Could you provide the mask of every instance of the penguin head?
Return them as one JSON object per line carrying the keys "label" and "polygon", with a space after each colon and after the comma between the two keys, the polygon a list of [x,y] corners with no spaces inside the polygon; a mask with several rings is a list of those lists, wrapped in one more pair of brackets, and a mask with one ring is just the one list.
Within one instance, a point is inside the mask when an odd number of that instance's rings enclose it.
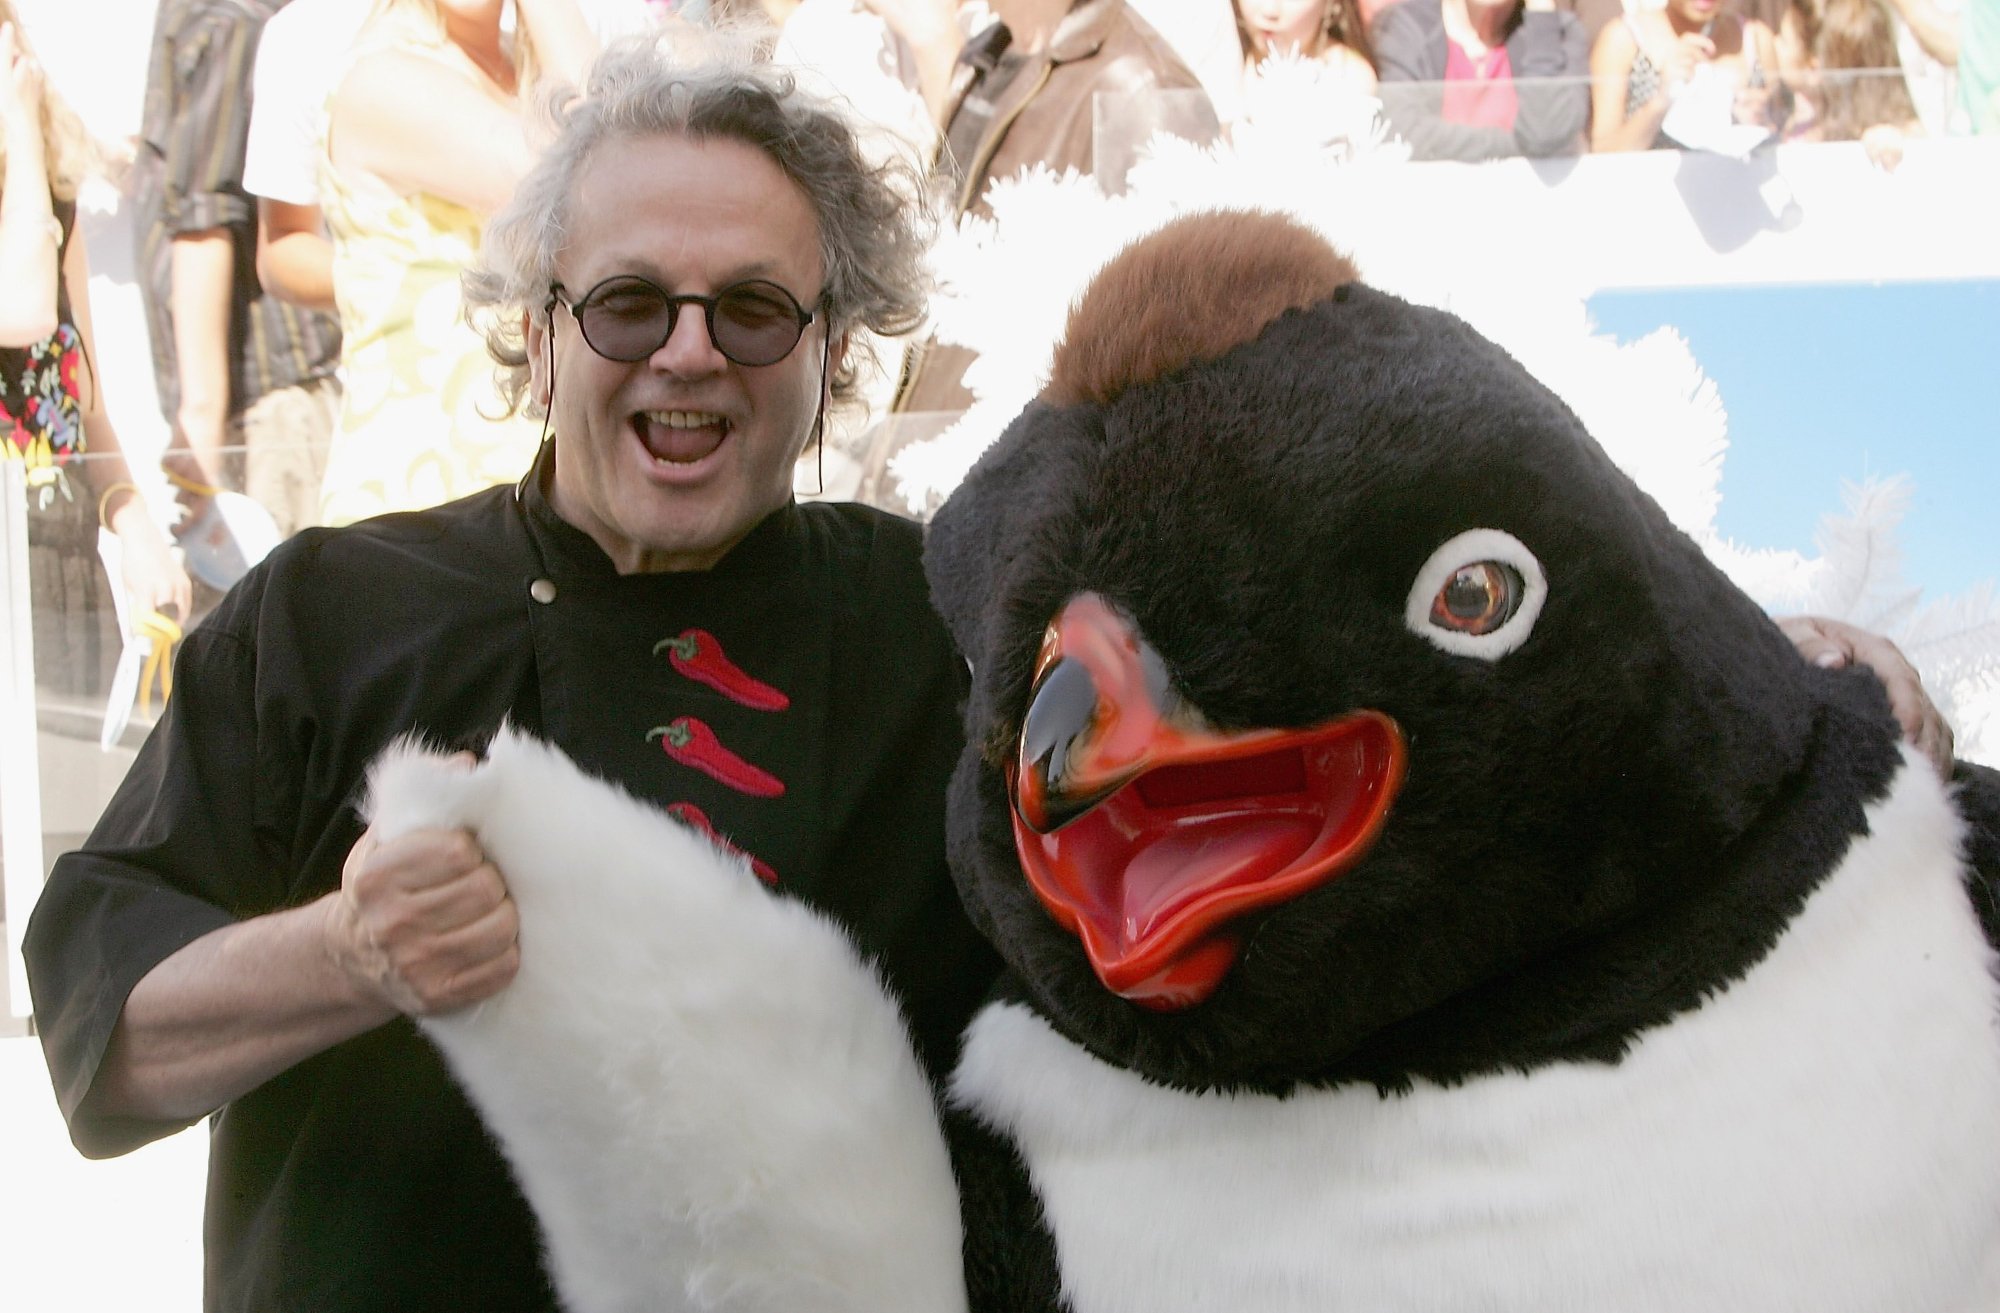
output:
{"label": "penguin head", "polygon": [[1176,1086],[1277,1088],[1339,1070],[1343,1061],[1485,981],[1673,896],[1677,874],[1739,839],[1805,755],[1814,698],[1788,641],[1611,462],[1557,397],[1459,319],[1369,288],[1318,235],[1278,215],[1217,212],[1181,220],[1131,246],[1099,275],[1074,309],[1047,388],[994,445],[936,517],[925,551],[933,598],[973,669],[965,752],[952,783],[949,826],[954,871],[967,907],[1051,1021],[1099,1055]]}

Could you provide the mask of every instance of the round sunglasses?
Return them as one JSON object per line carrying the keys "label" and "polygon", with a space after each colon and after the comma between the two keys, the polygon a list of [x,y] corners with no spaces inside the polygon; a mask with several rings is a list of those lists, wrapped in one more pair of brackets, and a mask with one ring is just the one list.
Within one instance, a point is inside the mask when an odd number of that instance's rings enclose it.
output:
{"label": "round sunglasses", "polygon": [[775,364],[791,353],[816,315],[804,309],[786,289],[766,280],[748,280],[730,285],[714,295],[673,294],[639,275],[618,275],[602,281],[572,302],[559,282],[551,285],[549,308],[559,303],[569,310],[588,346],[604,359],[628,363],[644,360],[660,349],[674,332],[682,305],[701,305],[710,341],[724,357],[744,367]]}

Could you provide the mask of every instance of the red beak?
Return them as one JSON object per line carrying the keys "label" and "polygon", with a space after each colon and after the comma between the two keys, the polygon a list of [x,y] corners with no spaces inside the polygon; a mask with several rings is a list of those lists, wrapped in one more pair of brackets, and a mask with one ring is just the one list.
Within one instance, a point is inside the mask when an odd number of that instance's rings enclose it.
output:
{"label": "red beak", "polygon": [[1241,948],[1240,919],[1326,884],[1356,864],[1380,831],[1403,776],[1407,747],[1391,718],[1367,709],[1306,729],[1220,733],[1196,725],[1168,688],[1163,665],[1128,621],[1098,594],[1081,594],[1065,606],[1045,636],[1019,754],[1008,773],[1017,853],[1035,894],[1061,925],[1078,936],[1099,979],[1114,993],[1157,1011],[1185,1009],[1208,999],[1233,967]]}

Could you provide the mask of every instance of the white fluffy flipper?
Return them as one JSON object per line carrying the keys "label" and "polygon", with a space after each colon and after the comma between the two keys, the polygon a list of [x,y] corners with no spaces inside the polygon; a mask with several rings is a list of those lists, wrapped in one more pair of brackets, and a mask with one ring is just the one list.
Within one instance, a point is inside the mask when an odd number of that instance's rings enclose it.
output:
{"label": "white fluffy flipper", "polygon": [[520,914],[522,962],[516,980],[485,1004],[424,1022],[507,1155],[541,1223],[558,1292],[573,1313],[663,1313],[668,1310],[949,1310],[964,1307],[956,1190],[929,1089],[894,1003],[841,930],[799,903],[767,893],[742,863],[653,808],[583,773],[556,750],[503,729],[482,765],[467,770],[411,744],[390,749],[371,771],[369,815],[384,837],[427,826],[468,827],[506,879]]}

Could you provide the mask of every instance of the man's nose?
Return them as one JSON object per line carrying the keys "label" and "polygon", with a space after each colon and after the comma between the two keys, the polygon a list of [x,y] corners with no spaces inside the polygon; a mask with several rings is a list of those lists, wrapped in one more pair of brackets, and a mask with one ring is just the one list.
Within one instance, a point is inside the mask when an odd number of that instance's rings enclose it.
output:
{"label": "man's nose", "polygon": [[718,372],[727,365],[727,360],[715,346],[709,334],[703,306],[686,302],[678,308],[672,328],[666,339],[650,358],[649,363],[656,369],[679,374]]}

